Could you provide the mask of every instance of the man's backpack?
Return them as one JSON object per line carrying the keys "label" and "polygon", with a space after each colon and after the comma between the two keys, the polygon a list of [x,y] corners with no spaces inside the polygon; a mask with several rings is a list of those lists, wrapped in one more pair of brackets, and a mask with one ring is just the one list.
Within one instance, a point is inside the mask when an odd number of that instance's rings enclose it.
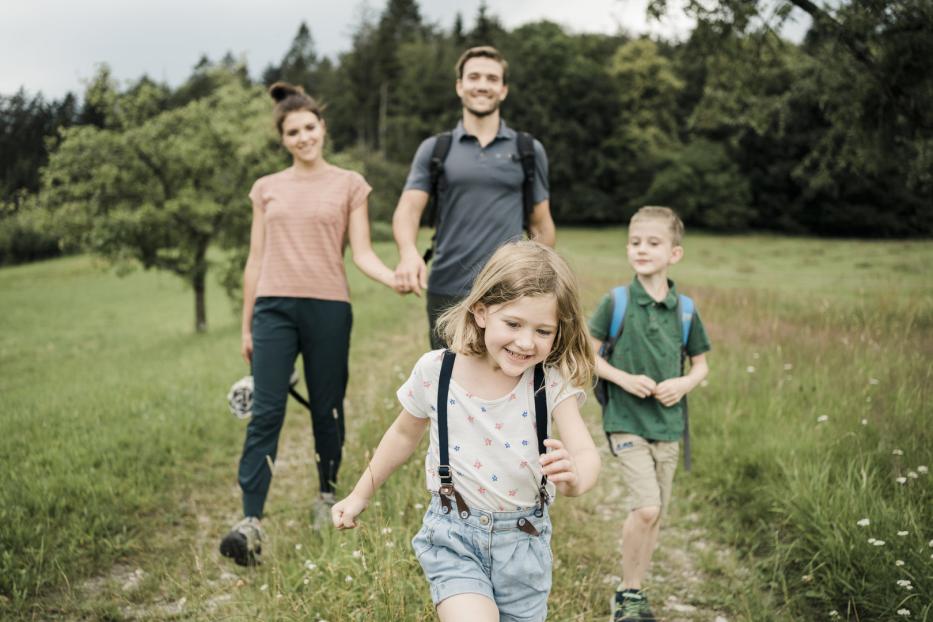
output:
{"label": "man's backpack", "polygon": [[[452,143],[453,136],[450,130],[437,135],[429,164],[430,180],[430,188],[429,199],[425,218],[427,225],[435,229],[429,248],[425,252],[423,256],[425,263],[429,262],[432,257],[437,234],[436,229],[439,206],[439,193],[447,189],[446,179],[444,175],[444,165]],[[517,132],[518,155],[522,166],[523,174],[522,194],[523,198],[523,228],[528,233],[530,218],[534,207],[533,200],[533,194],[535,171],[534,137],[526,132]]]}
{"label": "man's backpack", "polygon": [[[609,332],[600,349],[598,355],[608,362],[621,335],[629,298],[627,286],[617,286],[611,291],[612,301]],[[686,349],[695,310],[695,306],[692,299],[684,295],[678,295],[678,310],[680,314],[681,332],[681,374],[683,374],[685,361],[687,355]],[[688,472],[691,467],[691,459],[687,399],[686,395],[682,399],[684,418],[684,456],[685,468]],[[599,377],[593,392],[598,402],[604,410],[609,400],[609,382]],[[614,452],[610,441],[610,449]]]}

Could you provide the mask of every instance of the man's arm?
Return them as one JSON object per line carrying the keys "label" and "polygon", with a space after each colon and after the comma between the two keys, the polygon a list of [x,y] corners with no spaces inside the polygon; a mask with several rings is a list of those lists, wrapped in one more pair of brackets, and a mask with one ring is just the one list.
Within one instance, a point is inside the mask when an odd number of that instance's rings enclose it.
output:
{"label": "man's arm", "polygon": [[551,247],[554,247],[556,243],[556,229],[550,211],[549,199],[545,199],[534,206],[532,213],[529,219],[529,234],[532,239]]}
{"label": "man's arm", "polygon": [[403,192],[393,215],[393,233],[399,252],[400,260],[395,272],[396,290],[403,292],[412,292],[420,296],[422,290],[427,288],[427,267],[417,248],[417,236],[421,217],[429,199],[429,193],[416,189],[410,189]]}

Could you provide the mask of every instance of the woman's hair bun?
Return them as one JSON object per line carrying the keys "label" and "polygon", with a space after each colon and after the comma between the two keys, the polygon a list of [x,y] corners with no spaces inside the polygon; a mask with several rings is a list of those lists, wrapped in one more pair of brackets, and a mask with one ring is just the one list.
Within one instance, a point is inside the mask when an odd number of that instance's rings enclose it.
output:
{"label": "woman's hair bun", "polygon": [[303,95],[304,91],[302,87],[283,82],[276,82],[269,87],[269,94],[276,102],[280,102],[292,95]]}

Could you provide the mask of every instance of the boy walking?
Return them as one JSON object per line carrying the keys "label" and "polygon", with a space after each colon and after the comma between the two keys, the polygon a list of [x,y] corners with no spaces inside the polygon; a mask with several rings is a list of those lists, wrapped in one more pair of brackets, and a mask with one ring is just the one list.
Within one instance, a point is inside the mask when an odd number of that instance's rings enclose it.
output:
{"label": "boy walking", "polygon": [[[677,294],[673,282],[667,278],[668,268],[682,259],[684,251],[681,245],[684,228],[681,220],[671,209],[662,207],[642,207],[631,219],[628,232],[627,258],[636,276],[626,288],[627,302],[621,332],[608,361],[597,356],[597,375],[607,382],[608,400],[603,413],[604,426],[613,454],[617,455],[627,489],[629,513],[623,525],[623,579],[612,600],[612,622],[655,621],[642,586],[658,538],[660,523],[670,504],[672,483],[679,456],[679,441],[685,429],[685,396],[705,378],[708,372],[705,354],[711,347],[698,313],[688,311],[688,303]],[[614,336],[610,332],[615,297],[610,293],[600,303],[588,324],[596,348]],[[690,358],[689,372],[684,374],[682,357]]]}

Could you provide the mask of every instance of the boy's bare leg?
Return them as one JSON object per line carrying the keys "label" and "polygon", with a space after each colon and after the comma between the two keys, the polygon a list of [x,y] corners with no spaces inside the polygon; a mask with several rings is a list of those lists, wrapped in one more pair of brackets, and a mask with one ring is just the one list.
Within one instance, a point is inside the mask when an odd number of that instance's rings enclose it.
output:
{"label": "boy's bare leg", "polygon": [[660,506],[649,506],[636,509],[630,512],[623,525],[623,558],[622,562],[623,578],[622,589],[640,589],[649,565],[657,542],[660,525]]}
{"label": "boy's bare leg", "polygon": [[442,622],[498,622],[500,617],[495,603],[486,596],[475,593],[463,593],[444,599],[437,607],[438,616]]}

